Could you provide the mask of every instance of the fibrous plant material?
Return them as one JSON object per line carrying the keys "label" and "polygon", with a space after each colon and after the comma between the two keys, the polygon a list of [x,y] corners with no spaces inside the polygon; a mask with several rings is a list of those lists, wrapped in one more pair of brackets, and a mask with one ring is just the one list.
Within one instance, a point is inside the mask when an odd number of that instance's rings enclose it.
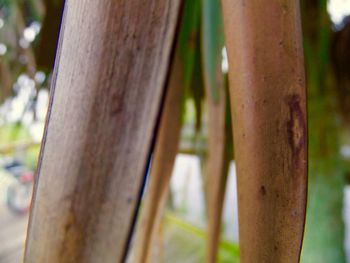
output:
{"label": "fibrous plant material", "polygon": [[38,174],[29,228],[25,258],[25,263],[70,263],[123,262],[128,248],[142,183],[144,176],[168,71],[180,7],[180,0],[157,0],[150,3],[134,0],[114,1],[110,0],[92,1],[78,1],[68,0],[66,3],[57,58],[47,124],[39,163]]}
{"label": "fibrous plant material", "polygon": [[299,10],[299,1],[295,0],[262,1],[258,0],[244,1],[236,1],[222,0],[224,17],[225,35],[228,53],[235,150],[235,159],[237,163],[240,240],[241,262],[267,262],[295,263],[299,261],[303,237],[307,190],[307,135],[306,98],[301,26]]}

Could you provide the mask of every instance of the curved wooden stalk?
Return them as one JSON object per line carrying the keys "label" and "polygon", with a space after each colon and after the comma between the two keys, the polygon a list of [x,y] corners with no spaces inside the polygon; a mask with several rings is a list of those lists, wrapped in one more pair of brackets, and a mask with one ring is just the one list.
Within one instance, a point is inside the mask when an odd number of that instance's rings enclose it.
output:
{"label": "curved wooden stalk", "polygon": [[221,231],[221,223],[223,203],[226,190],[226,185],[229,163],[229,158],[227,149],[229,148],[226,136],[226,97],[224,75],[222,71],[222,51],[224,44],[222,16],[221,15],[220,0],[204,0],[202,4],[202,33],[201,37],[202,49],[203,72],[206,94],[206,98],[208,114],[208,155],[205,161],[205,172],[207,200],[208,223],[207,228],[206,251],[206,257],[205,259],[207,263],[213,263],[217,262],[217,255]]}
{"label": "curved wooden stalk", "polygon": [[[226,156],[225,123],[225,101],[220,98],[220,102],[214,105],[209,105],[208,108],[209,117],[208,124],[208,156],[206,162],[207,197],[208,219],[206,249],[206,263],[213,263],[217,262],[217,255],[221,232],[221,224],[223,204],[226,191],[226,186],[229,164],[230,159]],[[208,102],[208,104],[212,104],[212,102]]]}
{"label": "curved wooden stalk", "polygon": [[162,188],[162,193],[161,195],[157,212],[155,216],[154,225],[151,236],[152,237],[151,244],[155,244],[153,245],[158,249],[158,253],[153,253],[152,255],[153,250],[150,250],[148,256],[147,254],[147,259],[146,263],[150,263],[154,262],[157,257],[159,263],[165,260],[165,238],[166,226],[164,223],[164,217],[166,216],[165,212],[168,201],[171,193],[170,182]]}
{"label": "curved wooden stalk", "polygon": [[222,207],[226,190],[227,168],[227,162],[225,154],[226,146],[225,133],[226,113],[225,115],[226,106],[225,99],[226,95],[224,91],[223,75],[216,76],[221,80],[221,88],[216,87],[218,90],[216,99],[210,96],[211,86],[209,85],[205,74],[205,79],[207,95],[208,123],[208,155],[205,162],[205,172],[207,199],[207,208],[208,216],[206,260],[207,263],[215,263],[220,237]]}
{"label": "curved wooden stalk", "polygon": [[[208,113],[209,113],[208,127],[209,131],[208,138],[208,155],[206,163],[207,183],[207,190],[208,194],[207,198],[208,216],[207,234],[205,256],[206,263],[213,263],[217,262],[218,251],[220,242],[222,219],[222,215],[230,163],[233,157],[232,146],[232,131],[231,126],[229,100],[226,93],[223,88],[221,92],[222,94],[219,102],[214,105],[209,105]],[[208,102],[209,104],[213,102]]]}
{"label": "curved wooden stalk", "polygon": [[164,200],[168,195],[168,190],[175,160],[178,150],[181,128],[181,123],[182,102],[184,90],[181,62],[177,55],[172,67],[168,89],[165,100],[164,109],[162,114],[153,157],[150,176],[147,191],[145,192],[144,203],[140,216],[139,223],[136,233],[136,239],[133,245],[134,251],[132,262],[138,263],[149,262],[150,254],[157,226],[157,218],[161,217],[165,204]]}
{"label": "curved wooden stalk", "polygon": [[180,0],[157,0],[147,4],[137,0],[122,0],[80,1],[68,0],[66,4],[55,71],[47,124],[38,169],[38,180],[35,186],[34,201],[31,214],[25,257],[25,263],[91,263],[102,262],[106,263],[123,262],[126,256],[146,167],[168,71],[169,64],[180,8]]}
{"label": "curved wooden stalk", "polygon": [[235,149],[238,175],[238,192],[241,258],[241,263],[254,262],[273,262],[294,263],[299,261],[303,238],[307,189],[307,134],[306,97],[302,40],[299,1],[295,0],[262,1],[258,0],[243,1],[222,0],[224,17],[225,35],[228,53]]}

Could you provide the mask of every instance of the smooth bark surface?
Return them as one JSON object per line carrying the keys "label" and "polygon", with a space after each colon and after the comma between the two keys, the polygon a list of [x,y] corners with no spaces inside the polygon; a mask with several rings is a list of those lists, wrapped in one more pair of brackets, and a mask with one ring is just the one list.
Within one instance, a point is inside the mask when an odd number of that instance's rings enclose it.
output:
{"label": "smooth bark surface", "polygon": [[135,253],[132,262],[137,263],[150,262],[149,260],[155,233],[157,229],[157,217],[161,217],[165,203],[163,199],[168,196],[168,191],[176,155],[178,151],[181,127],[181,112],[184,89],[184,84],[180,59],[176,56],[172,67],[168,89],[165,100],[164,111],[163,109],[153,157],[151,171],[147,191],[146,191],[140,216],[139,223],[136,233],[135,243],[133,244]]}
{"label": "smooth bark surface", "polygon": [[238,190],[241,263],[267,262],[295,263],[299,261],[303,237],[307,189],[307,132],[306,103],[301,26],[298,0],[263,1],[259,0],[243,1],[222,0],[223,6],[226,41],[230,66],[229,70],[230,78],[235,149],[238,175]]}
{"label": "smooth bark surface", "polygon": [[54,77],[51,102],[39,165],[39,177],[35,187],[34,203],[30,221],[25,258],[25,263],[92,263],[101,262],[108,263],[123,262],[127,249],[145,170],[168,71],[170,56],[174,40],[181,0],[160,0],[152,1],[124,0],[118,1],[106,0],[96,1],[90,0],[80,1],[68,0],[66,4]]}

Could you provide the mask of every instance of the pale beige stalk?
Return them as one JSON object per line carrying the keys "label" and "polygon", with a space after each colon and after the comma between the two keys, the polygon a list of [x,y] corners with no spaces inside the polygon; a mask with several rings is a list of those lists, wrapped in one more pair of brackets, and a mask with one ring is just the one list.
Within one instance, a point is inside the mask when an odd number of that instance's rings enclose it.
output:
{"label": "pale beige stalk", "polygon": [[227,168],[225,150],[225,133],[226,111],[226,95],[224,90],[223,75],[220,71],[218,75],[220,84],[218,88],[218,98],[216,100],[210,96],[211,92],[209,85],[206,80],[207,101],[208,117],[208,155],[205,164],[207,200],[208,216],[207,236],[206,243],[206,263],[215,263],[217,259],[217,255],[221,231],[221,223],[223,203],[226,190]]}
{"label": "pale beige stalk", "polygon": [[66,4],[51,95],[51,102],[39,164],[38,174],[29,228],[25,258],[25,263],[108,263],[123,262],[128,247],[128,243],[149,153],[170,63],[170,56],[173,46],[180,8],[180,0],[157,0],[153,1],[125,0],[86,0],[82,1],[68,0]]}

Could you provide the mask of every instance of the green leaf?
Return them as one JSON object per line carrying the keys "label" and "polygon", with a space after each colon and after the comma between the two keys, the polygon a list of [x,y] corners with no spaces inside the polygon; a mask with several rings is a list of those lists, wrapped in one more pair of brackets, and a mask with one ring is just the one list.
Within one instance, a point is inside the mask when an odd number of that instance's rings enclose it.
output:
{"label": "green leaf", "polygon": [[180,58],[183,63],[184,78],[185,86],[187,90],[192,83],[194,62],[195,56],[196,45],[196,41],[198,37],[200,25],[200,0],[188,0],[185,1],[183,13],[179,38]]}
{"label": "green leaf", "polygon": [[219,0],[203,0],[202,11],[202,49],[203,63],[204,77],[209,99],[213,99],[214,101],[218,101],[220,97],[220,92],[223,92],[223,75],[221,67],[222,63],[222,50],[224,46],[224,37],[222,16],[220,2]]}
{"label": "green leaf", "polygon": [[202,58],[200,48],[200,43],[199,38],[197,42],[196,41],[196,46],[194,58],[193,75],[192,81],[190,89],[190,93],[193,99],[195,107],[196,115],[196,122],[195,127],[197,132],[201,131],[202,123],[202,110],[203,112],[202,102],[204,99],[204,88],[203,71]]}

